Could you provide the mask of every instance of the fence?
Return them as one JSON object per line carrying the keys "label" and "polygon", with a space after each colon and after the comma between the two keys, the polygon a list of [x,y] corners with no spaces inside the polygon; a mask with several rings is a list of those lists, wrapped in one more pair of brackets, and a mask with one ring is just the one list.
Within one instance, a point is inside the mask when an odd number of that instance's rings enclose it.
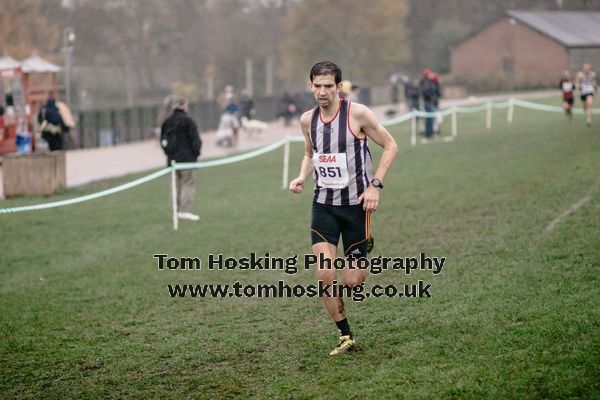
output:
{"label": "fence", "polygon": [[[79,118],[77,132],[74,138],[75,142],[69,145],[73,148],[88,148],[114,145],[148,139],[156,136],[157,120],[162,105],[144,106],[82,111],[78,114]],[[213,130],[217,128],[221,112],[215,101],[205,101],[190,104],[188,113],[197,123],[200,132]],[[282,110],[281,97],[270,96],[253,99],[256,112],[256,118],[263,121],[275,121]],[[358,99],[360,103],[370,106],[390,103],[390,86],[370,87],[360,88],[358,92]],[[306,111],[316,105],[312,93],[295,94],[294,98],[299,107],[299,111]]]}
{"label": "fence", "polygon": [[[80,112],[78,124],[76,142],[72,147],[87,148],[114,145],[153,138],[156,134],[157,120],[162,105],[153,105],[155,106],[129,107],[118,109],[112,109]],[[215,100],[190,104],[188,113],[197,123],[200,132],[213,130],[217,128],[221,112]],[[277,97],[254,98],[254,104],[257,119],[265,121],[272,121],[276,119],[281,110],[281,99]],[[309,109],[315,105],[313,98],[310,93],[295,95],[295,100],[298,104],[301,111]]]}

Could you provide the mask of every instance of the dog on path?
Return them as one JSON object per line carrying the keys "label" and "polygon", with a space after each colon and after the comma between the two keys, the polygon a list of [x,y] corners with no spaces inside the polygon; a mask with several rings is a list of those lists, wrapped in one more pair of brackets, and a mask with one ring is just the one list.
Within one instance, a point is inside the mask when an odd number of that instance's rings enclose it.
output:
{"label": "dog on path", "polygon": [[247,117],[243,116],[240,121],[241,122],[241,126],[247,133],[249,137],[260,134],[268,128],[268,124],[264,122],[258,120],[252,119],[248,119]]}

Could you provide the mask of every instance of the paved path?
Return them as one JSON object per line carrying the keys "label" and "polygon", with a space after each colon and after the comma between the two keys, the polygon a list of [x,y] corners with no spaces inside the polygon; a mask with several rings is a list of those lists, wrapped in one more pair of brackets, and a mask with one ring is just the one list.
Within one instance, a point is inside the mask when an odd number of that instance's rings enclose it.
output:
{"label": "paved path", "polygon": [[[67,186],[72,187],[79,186],[93,181],[156,169],[166,165],[165,157],[156,138],[149,140],[113,146],[89,149],[67,150],[66,166]],[[203,145],[202,154],[200,160],[226,156],[230,154],[246,151],[267,145],[282,139],[288,135],[301,135],[299,124],[296,120],[290,127],[286,127],[280,122],[272,122],[266,131],[257,136],[250,137],[244,132],[240,132],[240,140],[237,146],[227,149],[215,145],[215,132],[207,132],[202,134]],[[472,96],[465,99],[457,99],[442,101],[442,108],[454,105],[465,105],[477,103],[488,99],[497,100],[503,100],[512,97],[524,99],[557,96],[559,91],[547,91],[518,94],[476,97]],[[386,120],[385,112],[393,107],[389,105],[372,107],[376,116],[382,121]],[[407,111],[406,107],[402,104],[396,107],[399,116]],[[3,198],[2,176],[0,172],[0,198]]]}
{"label": "paved path", "polygon": [[[116,146],[68,151],[66,161],[67,186],[71,187],[81,185],[92,181],[160,168],[166,166],[166,159],[157,138],[148,140]],[[200,160],[225,156],[264,146],[282,139],[288,135],[299,133],[299,125],[286,127],[279,123],[272,123],[267,130],[250,138],[242,129],[239,142],[235,147],[225,148],[216,146],[215,132],[207,132],[201,134],[203,145]]]}

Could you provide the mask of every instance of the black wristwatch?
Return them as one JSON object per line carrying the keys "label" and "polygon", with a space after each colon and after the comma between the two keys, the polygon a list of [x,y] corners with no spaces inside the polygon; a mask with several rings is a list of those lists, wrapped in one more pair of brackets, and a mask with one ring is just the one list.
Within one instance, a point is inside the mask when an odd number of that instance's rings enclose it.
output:
{"label": "black wristwatch", "polygon": [[379,189],[383,189],[384,186],[383,185],[379,179],[375,178],[371,180],[371,184]]}

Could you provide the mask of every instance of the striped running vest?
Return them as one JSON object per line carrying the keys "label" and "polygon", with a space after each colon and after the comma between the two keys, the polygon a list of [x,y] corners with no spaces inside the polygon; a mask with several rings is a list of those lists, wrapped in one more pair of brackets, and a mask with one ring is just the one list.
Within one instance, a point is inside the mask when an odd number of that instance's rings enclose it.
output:
{"label": "striped running vest", "polygon": [[593,73],[582,73],[579,82],[580,88],[579,86],[580,94],[582,95],[589,94],[593,94],[594,92],[594,78],[592,74]]}
{"label": "striped running vest", "polygon": [[320,180],[322,176],[315,165],[313,175],[315,180],[314,201],[318,203],[329,205],[354,205],[359,204],[358,199],[368,186],[373,176],[372,157],[367,145],[367,137],[359,138],[350,130],[349,118],[351,103],[346,100],[340,100],[339,110],[331,121],[323,121],[318,106],[313,110],[310,129],[310,137],[314,153],[320,155],[343,153],[346,158],[347,172],[349,180],[347,186],[343,188],[325,188],[320,185]]}

